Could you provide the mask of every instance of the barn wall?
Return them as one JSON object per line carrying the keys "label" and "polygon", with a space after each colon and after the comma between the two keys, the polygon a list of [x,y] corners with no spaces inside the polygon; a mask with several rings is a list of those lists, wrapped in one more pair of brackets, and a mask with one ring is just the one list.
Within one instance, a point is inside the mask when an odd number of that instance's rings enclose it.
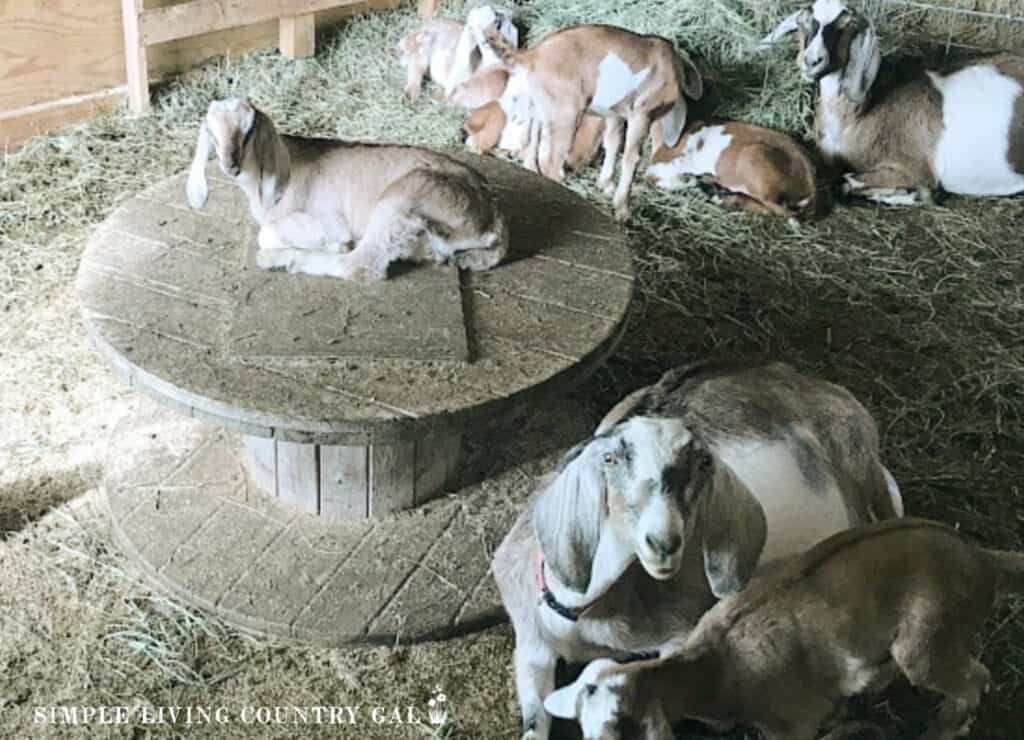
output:
{"label": "barn wall", "polygon": [[[122,105],[125,95],[124,45],[121,18],[121,0],[0,0],[0,152],[33,134],[89,117],[99,108]],[[269,22],[205,35],[150,47],[149,68],[153,80],[181,71],[213,56],[273,46],[277,43],[277,22]],[[363,10],[397,6],[399,0],[369,0],[363,5],[327,11],[317,14],[317,27],[336,25],[346,17]],[[146,9],[173,4],[172,0],[147,0]]]}

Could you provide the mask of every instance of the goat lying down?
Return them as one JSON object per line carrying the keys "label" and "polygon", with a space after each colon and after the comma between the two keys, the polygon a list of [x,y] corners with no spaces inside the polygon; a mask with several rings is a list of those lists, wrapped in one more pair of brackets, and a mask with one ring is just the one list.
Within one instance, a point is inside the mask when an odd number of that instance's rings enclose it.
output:
{"label": "goat lying down", "polygon": [[928,72],[885,90],[876,83],[881,62],[878,38],[871,23],[839,0],[816,0],[812,7],[790,15],[760,43],[766,49],[790,32],[799,31],[800,51],[797,62],[806,80],[818,83],[816,119],[817,144],[825,157],[845,170],[845,192],[890,204],[910,204],[929,201],[937,187],[959,195],[1000,196],[1024,192],[1024,56],[1000,55],[966,66],[950,75]]}
{"label": "goat lying down", "polygon": [[605,118],[603,142],[605,157],[598,183],[610,193],[619,149],[623,148],[620,179],[613,198],[616,219],[623,221],[629,216],[628,199],[651,122],[662,119],[665,141],[671,146],[679,142],[687,116],[687,97],[699,99],[703,91],[702,78],[692,62],[667,39],[636,34],[621,28],[597,25],[582,25],[555,31],[530,49],[521,50],[509,44],[496,29],[487,8],[472,10],[466,21],[490,45],[512,73],[522,72],[533,125],[524,159],[527,167],[562,182],[574,136],[586,112]]}
{"label": "goat lying down", "polygon": [[[475,36],[464,22],[448,19],[430,19],[419,28],[406,34],[399,42],[397,48],[400,63],[406,72],[405,95],[413,101],[418,97],[425,79],[429,79],[440,85],[442,97],[455,105],[461,105],[452,99],[452,94],[456,87],[464,83],[478,70],[498,64],[498,58],[489,47],[478,44]],[[518,46],[519,35],[518,30],[511,17],[504,13],[499,14],[493,11],[500,34],[513,46]]]}
{"label": "goat lying down", "polygon": [[221,170],[246,193],[253,218],[260,224],[258,262],[259,267],[363,281],[384,280],[390,263],[400,260],[419,262],[450,262],[463,269],[484,270],[499,264],[508,250],[508,226],[486,181],[477,171],[444,155],[423,148],[355,143],[279,135],[268,117],[244,99],[213,100],[199,132],[198,143],[186,188],[191,207],[201,208],[209,195],[205,172],[208,156],[215,149]]}
{"label": "goat lying down", "polygon": [[672,190],[690,186],[697,178],[728,191],[722,203],[755,213],[788,217],[814,217],[817,209],[817,175],[815,166],[801,145],[785,134],[765,128],[736,122],[721,125],[695,126],[686,132],[675,147],[662,146],[653,152],[650,165],[646,172],[648,179],[661,188]]}
{"label": "goat lying down", "polygon": [[975,657],[975,637],[1001,594],[1024,590],[1024,553],[987,551],[963,542],[952,529],[926,520],[906,519],[859,527],[831,537],[804,554],[755,575],[745,590],[725,599],[708,611],[678,649],[662,658],[621,665],[606,659],[593,661],[573,684],[550,695],[544,705],[556,716],[579,720],[586,740],[616,740],[629,737],[673,740],[668,721],[688,717],[719,723],[736,721],[761,728],[768,740],[813,740],[820,725],[840,698],[883,689],[899,670],[914,684],[945,695],[938,716],[924,737],[930,740],[949,740],[967,732],[969,721],[989,683],[990,673]]}
{"label": "goat lying down", "polygon": [[556,472],[545,479],[494,555],[492,570],[515,632],[515,673],[525,740],[547,740],[551,721],[541,702],[553,690],[557,658],[579,663],[601,657],[623,658],[638,653],[657,653],[663,643],[689,631],[715,600],[741,589],[757,565],[804,550],[824,537],[858,524],[901,516],[903,509],[897,486],[880,461],[877,430],[869,413],[843,388],[801,375],[787,365],[779,363],[749,367],[700,366],[668,372],[658,383],[632,393],[608,413],[592,437],[569,452]]}

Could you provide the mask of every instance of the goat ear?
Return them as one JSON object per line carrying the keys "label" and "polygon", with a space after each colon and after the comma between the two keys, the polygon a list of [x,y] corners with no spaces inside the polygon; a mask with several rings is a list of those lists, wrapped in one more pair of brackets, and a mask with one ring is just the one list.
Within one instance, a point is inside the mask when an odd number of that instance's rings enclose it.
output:
{"label": "goat ear", "polygon": [[678,55],[680,60],[683,76],[682,84],[685,95],[694,100],[699,100],[703,95],[703,79],[699,71],[688,55],[682,51],[678,51]]}
{"label": "goat ear", "polygon": [[269,118],[260,111],[254,109],[254,117],[252,126],[255,130],[251,136],[254,155],[257,159],[260,173],[260,198],[262,207],[266,210],[274,206],[279,199],[284,186],[285,174],[282,170],[284,156],[282,143],[277,135]]}
{"label": "goat ear", "polygon": [[544,700],[544,707],[551,716],[562,719],[577,720],[577,714],[578,698],[584,687],[581,677],[571,684],[549,694]]}
{"label": "goat ear", "polygon": [[617,424],[631,414],[647,397],[651,387],[644,387],[632,392],[614,406],[605,416],[601,421],[595,430],[594,436],[599,436],[606,433]]}
{"label": "goat ear", "polygon": [[811,13],[806,9],[795,12],[785,18],[767,35],[760,40],[753,49],[756,51],[763,51],[772,47],[788,35],[797,31]]}
{"label": "goat ear", "polygon": [[709,481],[712,490],[705,491],[703,498],[702,535],[702,549],[706,576],[712,592],[719,599],[743,589],[754,572],[764,546],[766,535],[766,520],[762,506],[749,490],[722,460],[713,460],[713,474]]}
{"label": "goat ear", "polygon": [[208,197],[208,186],[206,176],[206,165],[213,148],[212,141],[205,118],[200,126],[196,148],[187,183],[186,191],[189,203],[192,208],[199,209],[204,205]]}
{"label": "goat ear", "polygon": [[591,567],[590,581],[581,603],[592,603],[608,591],[618,580],[635,559],[635,547],[620,536],[614,523],[606,520],[603,525]]}
{"label": "goat ear", "polygon": [[840,89],[854,104],[861,105],[867,100],[868,94],[877,76],[881,61],[881,55],[877,35],[869,23],[863,27],[851,41],[847,61],[840,83]]}
{"label": "goat ear", "polygon": [[685,98],[680,97],[669,111],[659,119],[661,124],[663,145],[673,150],[677,146],[684,131],[688,109]]}

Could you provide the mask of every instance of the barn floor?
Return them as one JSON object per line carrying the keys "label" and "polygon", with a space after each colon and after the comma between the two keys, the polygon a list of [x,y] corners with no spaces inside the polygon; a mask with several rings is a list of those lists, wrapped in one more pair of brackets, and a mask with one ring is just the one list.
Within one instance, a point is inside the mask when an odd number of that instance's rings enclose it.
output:
{"label": "barn floor", "polygon": [[[269,644],[153,593],[110,543],[97,494],[107,433],[138,398],[110,373],[86,344],[72,292],[84,236],[123,198],[188,165],[199,119],[209,98],[247,93],[286,130],[321,135],[398,141],[439,146],[459,144],[459,117],[426,96],[413,106],[404,101],[392,44],[416,21],[406,12],[361,18],[325,43],[316,59],[290,64],[269,51],[208,66],[159,89],[154,112],[142,121],[107,116],[57,136],[38,139],[0,165],[0,677],[0,737],[76,737],[88,731],[38,721],[37,706],[226,707],[231,723],[93,725],[89,737],[218,737],[499,738],[518,738],[511,668],[511,631],[507,626],[444,643],[342,651]],[[672,366],[712,355],[776,355],[852,389],[878,417],[886,461],[902,486],[909,512],[956,524],[972,539],[994,547],[1024,549],[1024,249],[1024,201],[951,199],[925,211],[842,206],[820,224],[803,227],[723,212],[697,194],[666,194],[640,186],[630,227],[642,287],[626,340],[608,366],[575,394],[521,427],[494,430],[496,442],[478,441],[467,464],[478,479],[474,494],[524,500],[534,477],[621,396]],[[707,73],[715,112],[806,133],[812,96],[797,80],[789,48],[755,59],[742,50],[782,12],[778,2],[680,0],[597,3],[538,0],[525,5],[535,35],[567,23],[599,20],[679,37]],[[994,618],[979,644],[994,681],[971,737],[1004,740],[1024,737],[1024,599],[1015,596]],[[297,727],[289,706],[341,705],[423,707],[437,686],[447,692],[452,721],[439,730],[396,723]],[[877,723],[889,738],[916,738],[935,703],[933,696],[898,688],[854,705],[849,714]],[[253,725],[235,721],[244,707],[286,707],[276,721]],[[886,20],[888,47],[909,50],[898,30],[919,27],[913,14]],[[590,175],[569,185],[603,204]],[[706,737],[693,725],[681,737]]]}

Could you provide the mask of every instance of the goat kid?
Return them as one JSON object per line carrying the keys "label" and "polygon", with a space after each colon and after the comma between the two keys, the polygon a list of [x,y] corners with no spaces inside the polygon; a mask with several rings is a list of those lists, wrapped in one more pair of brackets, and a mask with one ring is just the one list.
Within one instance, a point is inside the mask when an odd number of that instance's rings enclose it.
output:
{"label": "goat kid", "polygon": [[[471,11],[466,22],[491,46],[510,70],[524,73],[533,124],[524,164],[559,182],[563,180],[574,136],[585,112],[606,118],[603,141],[605,156],[598,182],[608,193],[614,189],[613,203],[616,220],[623,221],[629,217],[628,199],[651,122],[661,119],[666,143],[674,147],[682,133],[687,115],[686,98],[699,99],[703,92],[702,78],[688,56],[663,37],[636,34],[621,28],[596,25],[582,25],[556,31],[531,48],[523,51],[508,44],[494,28],[494,19],[483,8]],[[619,150],[623,149],[620,178],[616,188],[612,183]]]}
{"label": "goat kid", "polygon": [[508,226],[485,179],[471,168],[439,153],[416,147],[365,144],[279,135],[270,119],[246,99],[213,100],[200,127],[197,146],[186,187],[191,207],[201,209],[207,198],[206,162],[215,150],[221,170],[247,194],[252,216],[260,226],[257,263],[260,267],[364,281],[384,280],[390,263],[398,261],[453,263],[462,269],[483,270],[499,264],[508,250]]}
{"label": "goat kid", "polygon": [[816,0],[812,7],[790,15],[760,43],[760,48],[770,47],[790,32],[799,32],[800,48],[798,64],[805,79],[818,85],[816,120],[817,143],[824,156],[845,170],[845,193],[900,206],[930,201],[938,187],[952,193],[979,196],[1001,196],[1024,192],[1024,57],[1005,54],[974,63],[948,75],[930,71],[884,91],[876,83],[881,62],[878,38],[872,23],[839,0]]}
{"label": "goat kid", "polygon": [[756,574],[745,590],[727,598],[708,611],[677,650],[658,659],[621,665],[607,659],[592,662],[572,685],[548,695],[544,705],[555,716],[578,720],[586,740],[611,740],[640,736],[653,740],[672,740],[669,721],[686,717],[719,723],[738,722],[760,728],[768,740],[812,740],[839,698],[884,689],[899,670],[914,684],[945,695],[938,715],[924,737],[928,740],[950,740],[969,731],[970,717],[989,685],[990,673],[975,657],[975,637],[1000,596],[1024,589],[1024,554],[984,550],[965,543],[948,527],[921,519],[904,519],[859,527],[833,536],[805,553]]}
{"label": "goat kid", "polygon": [[[478,70],[488,67],[500,68],[499,59],[488,46],[480,46],[470,28],[460,21],[445,19],[431,19],[419,28],[403,36],[397,47],[400,62],[407,74],[404,94],[413,101],[419,96],[424,79],[429,79],[440,85],[443,98],[455,105],[460,104],[452,100],[452,93],[458,86],[467,82]],[[492,11],[500,34],[513,46],[518,46],[518,30],[510,16]]]}
{"label": "goat kid", "polygon": [[725,124],[693,127],[686,132],[675,147],[662,146],[654,151],[646,173],[649,180],[659,187],[671,190],[692,186],[698,178],[729,192],[722,203],[755,213],[792,218],[811,218],[817,213],[817,175],[815,166],[808,155],[798,143],[783,133],[743,123],[731,122]]}
{"label": "goat kid", "polygon": [[902,516],[903,509],[898,487],[879,460],[877,428],[867,411],[843,388],[801,375],[785,364],[749,366],[704,365],[670,371],[656,384],[630,394],[606,415],[593,436],[566,455],[559,469],[544,481],[496,552],[491,568],[515,632],[515,673],[525,740],[547,740],[551,724],[541,701],[553,688],[557,658],[573,662],[657,652],[665,642],[688,632],[715,600],[741,589],[757,566],[803,550],[827,536],[860,523]]}

